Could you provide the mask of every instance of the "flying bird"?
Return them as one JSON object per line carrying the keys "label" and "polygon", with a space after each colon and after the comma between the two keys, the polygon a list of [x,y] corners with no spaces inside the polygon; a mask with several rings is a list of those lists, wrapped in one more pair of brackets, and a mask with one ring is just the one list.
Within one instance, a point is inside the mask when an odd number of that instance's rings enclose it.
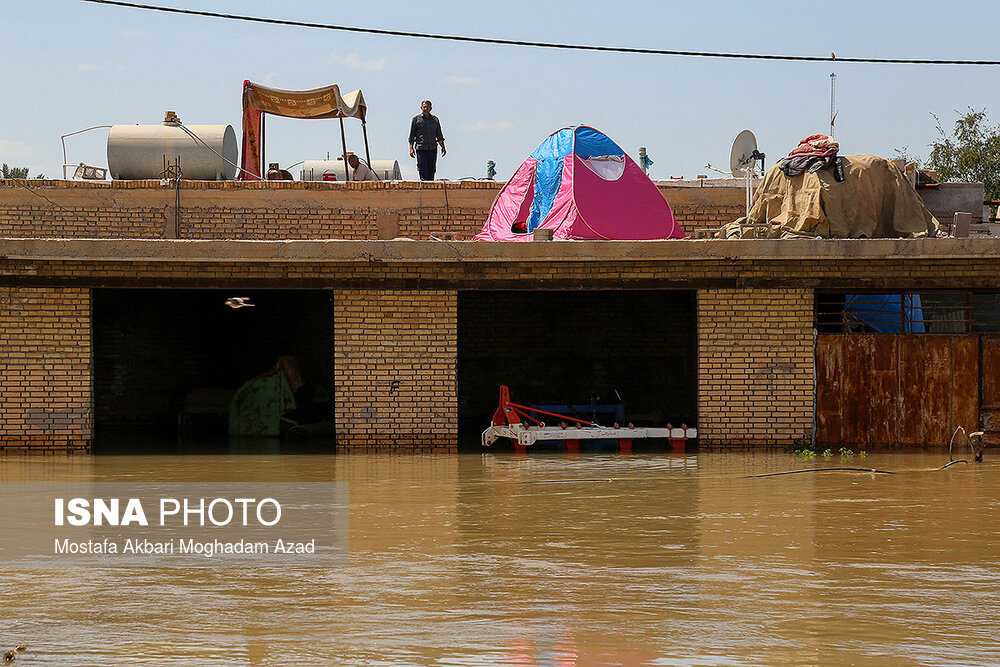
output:
{"label": "flying bird", "polygon": [[256,305],[250,302],[250,297],[231,297],[225,301],[225,305],[229,306],[231,308],[236,309],[244,307],[252,307]]}

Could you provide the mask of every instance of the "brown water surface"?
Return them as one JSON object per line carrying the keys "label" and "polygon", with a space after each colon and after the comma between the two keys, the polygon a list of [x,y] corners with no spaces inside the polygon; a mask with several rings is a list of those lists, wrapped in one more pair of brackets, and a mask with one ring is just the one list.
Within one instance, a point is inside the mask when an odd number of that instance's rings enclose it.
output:
{"label": "brown water surface", "polygon": [[[0,459],[0,482],[78,480],[112,481],[331,480],[350,483],[350,560],[344,567],[327,569],[140,568],[0,570],[0,647],[29,644],[16,665],[554,665],[1000,665],[1000,496],[1000,459],[987,454],[987,462],[938,470],[947,454],[872,454],[865,459],[802,461],[783,453],[568,457],[483,455],[195,456]],[[749,479],[742,476],[814,466],[857,465],[899,471],[896,475],[832,472]]]}

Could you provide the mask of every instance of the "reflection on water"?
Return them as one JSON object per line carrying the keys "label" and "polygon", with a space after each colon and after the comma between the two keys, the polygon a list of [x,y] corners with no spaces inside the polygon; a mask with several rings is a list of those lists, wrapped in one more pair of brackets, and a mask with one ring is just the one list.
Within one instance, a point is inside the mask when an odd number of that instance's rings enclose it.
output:
{"label": "reflection on water", "polygon": [[930,472],[944,462],[939,454],[875,455],[862,463],[901,474],[829,473],[745,479],[745,475],[811,466],[782,453],[681,456],[528,456],[488,455],[192,456],[0,459],[0,482],[76,480],[123,481],[332,480],[350,483],[350,565],[334,569],[147,569],[0,570],[0,649],[26,642],[31,651],[18,658],[18,665],[152,664],[537,665],[918,665],[997,664],[1000,660],[996,629],[1000,621],[1000,558],[994,537],[1000,528],[1000,460]]}

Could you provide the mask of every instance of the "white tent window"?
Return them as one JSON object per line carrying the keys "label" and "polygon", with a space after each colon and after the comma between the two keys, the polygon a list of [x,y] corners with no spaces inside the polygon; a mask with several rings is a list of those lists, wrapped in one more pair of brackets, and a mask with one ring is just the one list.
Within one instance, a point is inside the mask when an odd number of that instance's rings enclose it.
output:
{"label": "white tent window", "polygon": [[625,157],[622,155],[607,155],[603,156],[592,156],[582,160],[587,167],[601,178],[607,181],[614,181],[618,179],[623,175],[625,168]]}

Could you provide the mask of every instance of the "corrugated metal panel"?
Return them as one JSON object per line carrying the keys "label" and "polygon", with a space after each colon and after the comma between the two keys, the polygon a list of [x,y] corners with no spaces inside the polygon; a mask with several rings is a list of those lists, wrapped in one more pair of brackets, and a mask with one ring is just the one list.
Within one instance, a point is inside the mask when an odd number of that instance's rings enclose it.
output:
{"label": "corrugated metal panel", "polygon": [[[950,424],[950,395],[952,374],[950,337],[924,336],[924,369],[923,400],[921,414],[924,444],[948,444],[952,431]],[[900,369],[904,374],[906,369]]]}
{"label": "corrugated metal panel", "polygon": [[817,376],[816,395],[816,435],[817,441],[833,445],[840,445],[842,438],[842,420],[841,410],[844,342],[847,338],[843,336],[818,336],[816,347],[816,372]]}
{"label": "corrugated metal panel", "polygon": [[867,335],[848,336],[846,341],[844,374],[842,383],[843,427],[843,438],[843,444],[865,446],[870,444],[871,404],[871,387],[874,346],[873,336]]}
{"label": "corrugated metal panel", "polygon": [[924,380],[923,345],[924,336],[908,336],[899,343],[898,368],[905,369],[903,373],[898,373],[899,429],[899,445],[920,445],[924,443],[922,416],[924,402],[923,391]]}
{"label": "corrugated metal panel", "polygon": [[879,443],[898,443],[899,395],[898,353],[900,338],[896,336],[874,336],[871,362],[872,372],[870,397],[871,417],[869,425],[870,436],[866,444]]}
{"label": "corrugated metal panel", "polygon": [[984,443],[991,445],[1000,445],[1000,336],[983,335],[981,343],[981,428],[984,432]]}
{"label": "corrugated metal panel", "polygon": [[983,336],[981,344],[982,354],[982,405],[984,409],[1000,409],[1000,336]]}
{"label": "corrugated metal panel", "polygon": [[969,432],[980,429],[980,400],[979,391],[980,369],[980,341],[972,335],[952,338],[952,367],[954,375],[951,399],[952,415],[951,430],[961,425]]}

